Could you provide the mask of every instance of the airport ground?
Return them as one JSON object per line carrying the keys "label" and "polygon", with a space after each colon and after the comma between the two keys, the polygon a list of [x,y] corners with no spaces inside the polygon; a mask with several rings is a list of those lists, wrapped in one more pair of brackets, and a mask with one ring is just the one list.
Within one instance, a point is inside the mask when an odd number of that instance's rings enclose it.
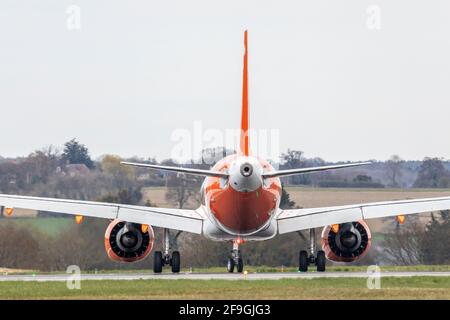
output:
{"label": "airport ground", "polygon": [[431,276],[433,277],[412,276],[414,277],[382,277],[380,289],[367,289],[367,279],[361,278],[345,278],[292,279],[270,280],[239,280],[235,281],[221,280],[106,280],[99,281],[95,280],[82,281],[80,289],[69,290],[65,282],[40,282],[34,281],[18,282],[14,281],[0,282],[0,299],[240,299],[370,299],[450,299],[450,277]]}
{"label": "airport ground", "polygon": [[196,270],[192,273],[185,269],[177,276],[165,271],[162,275],[155,275],[147,270],[100,270],[82,275],[80,289],[68,290],[67,279],[72,283],[68,274],[52,272],[46,273],[27,270],[2,269],[0,277],[0,299],[438,299],[450,300],[450,265],[437,265],[431,266],[420,265],[416,266],[381,266],[380,289],[368,289],[367,266],[331,266],[326,273],[309,272],[300,274],[293,268],[280,269],[268,267],[246,267],[247,274],[228,274],[221,268],[205,268]]}

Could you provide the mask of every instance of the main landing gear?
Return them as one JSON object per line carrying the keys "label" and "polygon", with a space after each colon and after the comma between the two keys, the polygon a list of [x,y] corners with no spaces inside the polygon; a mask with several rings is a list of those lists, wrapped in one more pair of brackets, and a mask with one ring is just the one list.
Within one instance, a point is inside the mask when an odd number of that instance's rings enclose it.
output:
{"label": "main landing gear", "polygon": [[299,272],[307,272],[309,265],[316,265],[317,271],[320,272],[325,272],[325,266],[326,260],[324,251],[321,250],[317,251],[317,255],[315,255],[315,229],[311,228],[310,231],[310,237],[309,241],[310,245],[310,255],[304,250],[300,251],[299,256]]}
{"label": "main landing gear", "polygon": [[[168,229],[164,229],[164,235],[163,248],[164,252],[158,251],[154,251],[154,258],[153,269],[155,273],[161,273],[164,265],[170,265],[173,273],[180,273],[180,255],[179,251],[172,251],[172,253],[170,256],[170,234]],[[181,232],[178,232],[174,238],[174,242],[176,245],[176,241]]]}
{"label": "main landing gear", "polygon": [[243,271],[244,266],[242,257],[241,253],[239,249],[240,240],[233,240],[233,248],[228,259],[227,266],[227,271],[231,273],[233,273],[235,269],[235,267],[238,273],[242,273]]}

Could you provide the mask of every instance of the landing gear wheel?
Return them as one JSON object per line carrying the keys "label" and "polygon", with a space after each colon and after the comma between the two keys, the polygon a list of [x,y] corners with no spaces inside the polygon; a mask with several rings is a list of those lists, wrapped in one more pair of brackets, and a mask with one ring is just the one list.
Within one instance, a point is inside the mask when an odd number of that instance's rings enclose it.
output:
{"label": "landing gear wheel", "polygon": [[306,251],[302,250],[299,254],[299,271],[302,272],[307,272],[308,268],[309,261],[308,260],[308,254]]}
{"label": "landing gear wheel", "polygon": [[234,271],[235,264],[233,259],[231,257],[229,258],[228,259],[227,266],[227,270],[229,273],[233,273]]}
{"label": "landing gear wheel", "polygon": [[316,263],[318,273],[319,272],[324,272],[325,270],[325,268],[326,260],[324,251],[321,250],[317,252]]}
{"label": "landing gear wheel", "polygon": [[244,259],[240,258],[239,257],[237,267],[237,271],[238,273],[242,273],[244,268],[243,260]]}
{"label": "landing gear wheel", "polygon": [[162,271],[163,263],[162,252],[160,251],[155,251],[154,256],[153,267],[154,273],[161,273]]}
{"label": "landing gear wheel", "polygon": [[180,271],[180,255],[179,251],[173,251],[171,260],[171,264],[172,272],[175,273],[179,273]]}

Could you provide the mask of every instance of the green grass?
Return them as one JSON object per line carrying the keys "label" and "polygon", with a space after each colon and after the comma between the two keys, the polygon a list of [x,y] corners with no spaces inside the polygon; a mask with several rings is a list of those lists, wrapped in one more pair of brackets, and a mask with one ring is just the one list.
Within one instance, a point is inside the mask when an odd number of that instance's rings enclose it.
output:
{"label": "green grass", "polygon": [[65,282],[0,282],[0,299],[238,299],[380,299],[450,299],[450,277],[417,277],[399,278],[387,277],[381,279],[381,290],[367,290],[366,279],[352,278],[307,279],[271,280],[238,280],[234,281],[220,280],[150,280],[128,281],[121,280],[103,281],[82,281],[80,290],[68,290]]}

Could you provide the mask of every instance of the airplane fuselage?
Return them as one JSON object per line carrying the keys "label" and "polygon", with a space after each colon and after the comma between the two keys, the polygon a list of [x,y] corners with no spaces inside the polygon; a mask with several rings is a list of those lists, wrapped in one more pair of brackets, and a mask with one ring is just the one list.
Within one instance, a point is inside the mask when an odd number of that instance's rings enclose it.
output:
{"label": "airplane fuselage", "polygon": [[241,156],[236,154],[227,157],[216,163],[212,170],[228,173],[228,178],[206,177],[201,190],[202,196],[202,209],[206,214],[210,223],[205,223],[204,235],[215,240],[234,240],[238,239],[255,240],[261,240],[273,237],[276,233],[276,227],[273,223],[273,219],[278,211],[281,195],[281,183],[279,178],[262,178],[262,174],[274,170],[270,163],[260,158],[249,156]]}

